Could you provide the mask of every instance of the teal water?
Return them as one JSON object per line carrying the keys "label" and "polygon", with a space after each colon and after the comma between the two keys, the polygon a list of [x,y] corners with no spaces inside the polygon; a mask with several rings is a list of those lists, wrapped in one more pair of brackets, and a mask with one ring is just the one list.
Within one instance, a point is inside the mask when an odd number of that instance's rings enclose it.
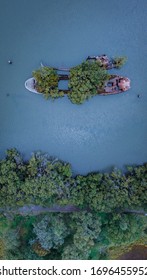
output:
{"label": "teal water", "polygon": [[[141,0],[69,0],[0,0],[0,77],[0,157],[3,157],[7,148],[16,147],[28,159],[33,151],[41,150],[71,163],[75,173],[85,173],[93,171],[109,169],[113,166],[121,168],[128,164],[141,164],[147,160],[147,96],[146,83],[147,61],[145,56],[146,52],[147,38],[146,30],[147,22],[146,12],[147,8],[147,0]],[[127,55],[128,63],[119,71],[111,70],[112,73],[118,73],[131,79],[131,91],[115,96],[95,97],[82,105],[74,105],[65,97],[54,101],[46,101],[42,97],[29,92],[24,87],[25,80],[31,76],[32,70],[39,66],[41,61],[51,66],[70,67],[79,64],[89,55],[105,54],[112,56]],[[6,62],[10,59],[14,62],[11,66]],[[136,97],[140,93],[140,98]]]}

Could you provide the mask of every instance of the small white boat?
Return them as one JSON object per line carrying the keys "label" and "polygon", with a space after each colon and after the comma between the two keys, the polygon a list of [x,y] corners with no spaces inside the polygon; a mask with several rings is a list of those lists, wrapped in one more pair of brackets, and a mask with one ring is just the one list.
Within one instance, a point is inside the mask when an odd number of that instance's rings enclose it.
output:
{"label": "small white boat", "polygon": [[39,92],[35,89],[36,80],[33,78],[29,78],[29,79],[25,81],[25,88],[31,92],[38,94],[43,94]]}

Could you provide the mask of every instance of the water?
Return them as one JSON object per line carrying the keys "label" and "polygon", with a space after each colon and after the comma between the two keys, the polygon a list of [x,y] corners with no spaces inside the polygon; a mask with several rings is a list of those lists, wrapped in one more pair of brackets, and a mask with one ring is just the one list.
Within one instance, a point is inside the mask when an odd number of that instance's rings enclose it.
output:
{"label": "water", "polygon": [[[1,40],[0,49],[0,75],[1,79],[0,86],[0,157],[3,157],[7,148],[16,147],[28,159],[33,151],[41,150],[66,161],[70,162],[75,173],[85,173],[98,170],[106,170],[114,166],[123,169],[126,164],[141,164],[147,160],[147,116],[146,67],[147,63],[145,55],[147,42],[145,27],[147,23],[147,18],[145,14],[147,9],[147,0],[74,0],[21,0],[0,0],[1,7],[0,12],[0,36]],[[105,54],[109,56],[125,55],[129,58],[127,64],[119,71],[111,70],[111,73],[118,73],[131,79],[131,91],[115,96],[95,97],[82,105],[73,105],[66,97],[53,101],[46,101],[40,96],[28,92],[24,87],[25,80],[30,77],[33,69],[39,67],[41,61],[51,66],[64,67],[71,67],[80,63],[89,55]],[[14,62],[11,66],[6,62],[10,59]],[[142,98],[136,98],[139,93]]]}

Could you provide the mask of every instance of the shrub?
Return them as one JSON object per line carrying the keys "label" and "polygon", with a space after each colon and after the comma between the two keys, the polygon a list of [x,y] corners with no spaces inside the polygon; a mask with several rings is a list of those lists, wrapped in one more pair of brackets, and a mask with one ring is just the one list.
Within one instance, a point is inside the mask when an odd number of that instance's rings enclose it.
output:
{"label": "shrub", "polygon": [[127,59],[127,57],[125,56],[123,57],[117,57],[113,58],[113,61],[114,67],[119,69],[120,68],[126,63]]}

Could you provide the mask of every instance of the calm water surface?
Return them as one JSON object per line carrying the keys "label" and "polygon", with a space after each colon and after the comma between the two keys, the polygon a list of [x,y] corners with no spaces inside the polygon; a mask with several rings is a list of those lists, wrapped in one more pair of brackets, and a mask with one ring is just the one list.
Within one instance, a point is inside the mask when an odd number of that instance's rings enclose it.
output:
{"label": "calm water surface", "polygon": [[[147,24],[147,18],[145,14],[147,9],[147,0],[141,0],[69,0],[0,0],[0,75],[1,79],[0,86],[0,157],[3,157],[7,148],[16,147],[28,159],[33,151],[41,150],[71,163],[75,173],[85,173],[98,170],[104,170],[114,166],[122,169],[127,164],[141,164],[147,160],[147,151],[146,147],[147,139],[147,94],[146,83],[147,61],[145,56],[147,41],[145,32]],[[115,96],[95,97],[82,105],[74,105],[65,97],[54,101],[46,101],[41,97],[27,91],[24,86],[25,80],[30,77],[33,69],[39,67],[41,61],[52,66],[71,67],[80,63],[89,55],[105,54],[109,56],[125,55],[129,58],[127,64],[119,71],[111,70],[111,73],[119,73],[130,78],[132,88],[126,93]],[[8,59],[14,60],[12,66],[7,63]],[[141,97],[137,98],[138,93]]]}

